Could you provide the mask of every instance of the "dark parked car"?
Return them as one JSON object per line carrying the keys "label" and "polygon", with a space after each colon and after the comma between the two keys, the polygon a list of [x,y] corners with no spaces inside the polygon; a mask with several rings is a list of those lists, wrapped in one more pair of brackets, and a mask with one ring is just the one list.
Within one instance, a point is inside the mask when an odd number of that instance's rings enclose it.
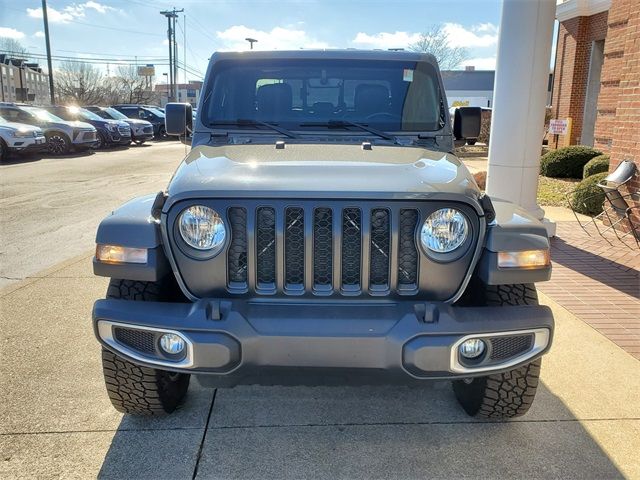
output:
{"label": "dark parked car", "polygon": [[124,121],[124,122],[128,123],[131,129],[131,138],[134,143],[141,145],[154,137],[154,129],[152,124],[148,121],[136,118],[130,118],[119,111],[112,107],[90,106],[83,107],[105,119]]}
{"label": "dark parked car", "polygon": [[159,139],[164,139],[168,138],[166,133],[165,122],[165,114],[161,111],[155,108],[141,105],[123,104],[119,105],[113,105],[112,107],[127,116],[128,118],[145,120],[151,123],[153,127],[154,138]]}
{"label": "dark parked car", "polygon": [[123,121],[105,119],[86,109],[75,106],[47,106],[42,108],[65,120],[72,121],[79,120],[91,124],[97,131],[97,141],[95,147],[97,149],[105,148],[110,146],[127,145],[131,144],[131,129],[127,123]]}
{"label": "dark parked car", "polygon": [[[225,387],[241,384],[280,384],[369,383],[416,384],[434,379],[451,379],[455,396],[469,415],[506,419],[525,414],[535,399],[542,357],[551,346],[555,324],[550,307],[539,305],[534,283],[550,279],[549,239],[544,225],[518,206],[482,193],[466,166],[452,154],[454,141],[442,79],[434,56],[419,53],[347,50],[214,53],[194,124],[189,104],[170,103],[165,106],[167,133],[178,136],[192,130],[192,148],[163,191],[131,200],[104,219],[98,227],[94,273],[111,278],[106,298],[94,302],[93,327],[102,348],[102,362],[107,392],[115,408],[126,413],[152,415],[172,412],[185,396],[192,375],[204,386]],[[470,138],[477,138],[478,121],[461,113],[459,128]]]}

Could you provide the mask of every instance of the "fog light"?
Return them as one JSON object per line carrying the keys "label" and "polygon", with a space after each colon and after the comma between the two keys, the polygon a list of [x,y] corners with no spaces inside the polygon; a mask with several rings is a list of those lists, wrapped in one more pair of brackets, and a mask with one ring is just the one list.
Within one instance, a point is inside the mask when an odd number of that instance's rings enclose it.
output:
{"label": "fog light", "polygon": [[482,340],[477,338],[473,338],[467,340],[460,344],[459,349],[460,354],[465,358],[469,359],[473,359],[479,357],[485,350],[485,342]]}
{"label": "fog light", "polygon": [[173,355],[179,354],[184,350],[185,346],[185,342],[183,338],[178,335],[172,333],[168,333],[161,336],[160,341],[160,345],[162,349],[167,353]]}

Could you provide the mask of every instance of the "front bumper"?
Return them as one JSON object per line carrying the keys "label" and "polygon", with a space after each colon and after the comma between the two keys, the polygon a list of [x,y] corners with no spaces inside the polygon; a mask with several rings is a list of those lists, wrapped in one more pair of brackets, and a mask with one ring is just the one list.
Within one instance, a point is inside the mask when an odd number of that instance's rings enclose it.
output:
{"label": "front bumper", "polygon": [[47,146],[46,137],[43,136],[39,137],[18,137],[12,138],[10,142],[8,142],[8,147],[10,151],[21,152],[37,152],[46,150]]}
{"label": "front bumper", "polygon": [[[188,304],[147,302],[108,299],[95,302],[93,313],[94,330],[99,341],[107,348],[137,364],[173,371],[208,375],[209,379],[225,379],[219,384],[261,383],[266,374],[285,375],[292,372],[314,371],[329,374],[337,372],[357,372],[393,382],[408,382],[428,378],[472,377],[511,369],[529,362],[545,353],[551,345],[554,324],[551,310],[545,306],[485,307],[452,307],[448,305],[410,302],[349,302],[285,303],[230,300],[203,300]],[[498,361],[484,360],[471,365],[459,356],[457,346],[467,337],[484,337],[490,346],[492,338],[531,334],[533,339],[529,348],[518,355]],[[138,330],[155,336],[155,353],[142,353],[119,342],[114,335],[114,327]],[[186,355],[179,359],[170,359],[162,356],[157,340],[163,332],[177,333],[187,341]]]}

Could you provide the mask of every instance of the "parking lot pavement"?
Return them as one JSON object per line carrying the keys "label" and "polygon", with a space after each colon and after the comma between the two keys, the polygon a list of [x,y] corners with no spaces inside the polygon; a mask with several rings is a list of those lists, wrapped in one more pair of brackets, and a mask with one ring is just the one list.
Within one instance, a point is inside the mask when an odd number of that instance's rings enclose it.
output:
{"label": "parking lot pavement", "polygon": [[168,180],[185,153],[185,146],[177,141],[161,141],[135,146],[60,157],[40,158],[36,156],[12,158],[9,162],[0,164],[0,288],[8,285],[92,248],[98,222],[116,207],[135,196],[156,192],[166,187]]}
{"label": "parking lot pavement", "polygon": [[425,478],[429,477],[520,478],[640,478],[640,362],[545,297],[554,310],[558,327],[552,352],[543,360],[542,385],[530,414],[513,422],[481,422],[467,417],[457,406],[448,382],[428,384],[421,388],[391,387],[240,387],[230,390],[205,390],[192,381],[187,403],[175,414],[166,418],[140,419],[119,414],[110,405],[103,387],[98,348],[89,323],[92,300],[103,295],[108,281],[91,274],[90,251],[0,292],[2,335],[0,341],[0,478],[64,477],[69,478],[193,478],[259,478]]}

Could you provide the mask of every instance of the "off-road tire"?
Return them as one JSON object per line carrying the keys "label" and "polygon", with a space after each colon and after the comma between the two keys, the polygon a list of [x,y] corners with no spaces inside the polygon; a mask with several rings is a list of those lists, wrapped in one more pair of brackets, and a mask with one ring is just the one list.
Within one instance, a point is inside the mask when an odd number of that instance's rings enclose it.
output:
{"label": "off-road tire", "polygon": [[541,365],[541,359],[539,358],[532,362],[507,372],[488,376],[475,378],[468,381],[453,381],[454,392],[459,402],[467,414],[474,416],[500,419],[517,417],[526,414],[533,402],[538,384]]}
{"label": "off-road tire", "polygon": [[[453,382],[453,389],[458,401],[466,412],[472,416],[491,418],[511,418],[523,415],[528,411],[533,402],[538,384],[541,364],[541,359],[539,358],[532,362],[503,373],[463,380],[457,380]],[[538,297],[534,284],[486,285],[476,278],[472,280],[468,286],[467,291],[460,304],[467,306],[503,306],[538,305]]]}
{"label": "off-road tire", "polygon": [[185,374],[175,373],[136,365],[103,348],[102,353],[102,360],[103,372],[107,391],[110,401],[117,410],[123,413],[142,416],[163,415],[173,412],[184,398],[188,388],[190,376]]}
{"label": "off-road tire", "polygon": [[[118,411],[129,414],[145,416],[156,415],[163,415],[174,411],[184,398],[187,392],[191,375],[171,372],[152,368],[139,366],[123,358],[103,347],[102,352],[102,359],[103,371],[107,392],[112,404]],[[107,298],[141,301],[164,301],[167,297],[168,288],[165,282],[147,282],[127,280],[112,279],[107,290]]]}

